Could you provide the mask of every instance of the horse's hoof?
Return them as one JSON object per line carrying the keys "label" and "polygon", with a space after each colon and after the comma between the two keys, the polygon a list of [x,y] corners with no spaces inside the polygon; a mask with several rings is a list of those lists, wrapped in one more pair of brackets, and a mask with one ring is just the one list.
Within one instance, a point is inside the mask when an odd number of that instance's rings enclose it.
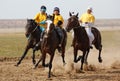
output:
{"label": "horse's hoof", "polygon": [[36,60],[34,60],[33,62],[34,66],[36,64]]}
{"label": "horse's hoof", "polygon": [[19,63],[15,64],[14,66],[18,67],[19,65]]}
{"label": "horse's hoof", "polygon": [[83,56],[79,56],[78,59],[79,62],[80,60],[82,57]]}
{"label": "horse's hoof", "polygon": [[74,63],[77,63],[79,61],[74,60]]}
{"label": "horse's hoof", "polygon": [[36,69],[36,66],[34,66],[33,69]]}
{"label": "horse's hoof", "polygon": [[18,67],[18,64],[14,65],[14,66]]}
{"label": "horse's hoof", "polygon": [[48,79],[49,78],[52,76],[48,75]]}
{"label": "horse's hoof", "polygon": [[102,63],[102,59],[100,57],[99,59],[99,63]]}
{"label": "horse's hoof", "polygon": [[76,73],[85,73],[85,71],[84,71],[80,69],[81,70],[76,70]]}
{"label": "horse's hoof", "polygon": [[68,63],[63,63],[63,67],[64,66]]}
{"label": "horse's hoof", "polygon": [[91,47],[90,45],[90,49],[93,49],[92,45]]}
{"label": "horse's hoof", "polygon": [[85,73],[85,71],[81,70],[79,70],[79,73]]}
{"label": "horse's hoof", "polygon": [[36,69],[38,65],[35,65],[33,69]]}
{"label": "horse's hoof", "polygon": [[102,59],[98,61],[100,62],[98,63],[102,63]]}
{"label": "horse's hoof", "polygon": [[88,65],[88,62],[83,62],[87,65]]}

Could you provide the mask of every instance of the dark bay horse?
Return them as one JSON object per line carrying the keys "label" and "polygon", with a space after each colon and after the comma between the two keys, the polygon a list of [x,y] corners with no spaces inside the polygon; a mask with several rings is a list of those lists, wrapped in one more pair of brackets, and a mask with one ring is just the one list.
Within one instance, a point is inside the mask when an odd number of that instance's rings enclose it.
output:
{"label": "dark bay horse", "polygon": [[[86,32],[84,27],[80,26],[78,18],[78,13],[77,15],[73,15],[70,13],[69,12],[70,18],[68,19],[67,28],[66,26],[66,31],[68,31],[68,32],[73,29],[74,33],[74,40],[73,38],[74,42],[73,40],[74,55],[74,62],[77,63],[81,58],[81,71],[83,68],[83,64],[84,62],[87,63],[87,59],[89,51],[90,51],[89,40],[89,39]],[[93,42],[94,45],[97,50],[99,50],[99,54],[98,59],[101,64],[102,60],[101,55],[102,48],[101,39],[101,35],[99,31],[94,27],[92,27],[92,33],[93,33],[95,38]],[[78,57],[77,59],[77,54],[78,50],[81,50],[83,53],[83,55]]]}
{"label": "dark bay horse", "polygon": [[[42,41],[41,42],[41,49],[42,55],[39,60],[37,64],[35,65],[35,69],[42,60],[43,62],[42,66],[43,65],[45,67],[49,67],[48,79],[49,77],[50,79],[51,74],[52,62],[54,57],[55,51],[58,47],[59,45],[59,38],[57,34],[57,31],[55,29],[55,25],[54,25],[52,20],[48,19],[47,18],[46,24],[47,22],[47,29],[45,30],[45,34]],[[62,51],[62,55],[61,53],[63,63],[65,64],[64,55],[65,57],[65,50],[67,39],[67,32],[66,34],[65,30],[63,30],[64,36],[63,42],[61,46]],[[48,64],[45,64],[46,54],[48,53],[50,55],[50,59]]]}
{"label": "dark bay horse", "polygon": [[26,47],[24,52],[22,56],[16,65],[17,67],[19,65],[26,55],[30,48],[32,48],[33,50],[33,52],[32,61],[34,65],[36,63],[35,58],[35,51],[38,50],[40,50],[40,47],[36,48],[38,49],[34,49],[35,47],[35,46],[40,40],[40,35],[41,33],[38,27],[36,22],[34,21],[36,20],[30,19],[29,20],[28,18],[27,23],[25,28],[26,30],[25,34],[28,39]]}

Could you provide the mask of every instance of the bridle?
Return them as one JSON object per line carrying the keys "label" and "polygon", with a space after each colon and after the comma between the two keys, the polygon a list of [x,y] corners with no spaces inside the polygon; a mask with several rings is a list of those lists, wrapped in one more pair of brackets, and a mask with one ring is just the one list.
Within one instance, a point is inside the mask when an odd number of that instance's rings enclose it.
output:
{"label": "bridle", "polygon": [[35,24],[36,26],[33,30],[29,35],[29,36],[27,37],[29,41],[29,38],[30,40],[31,34],[35,32],[38,26],[39,25],[37,25],[34,23],[33,22],[34,26]]}
{"label": "bridle", "polygon": [[33,22],[34,26],[35,24],[36,26],[32,32],[30,33],[34,33],[38,26],[39,25],[37,25],[34,23]]}
{"label": "bridle", "polygon": [[[80,26],[72,27],[72,29],[80,28],[82,26],[78,25]],[[78,22],[79,24],[79,21]]]}

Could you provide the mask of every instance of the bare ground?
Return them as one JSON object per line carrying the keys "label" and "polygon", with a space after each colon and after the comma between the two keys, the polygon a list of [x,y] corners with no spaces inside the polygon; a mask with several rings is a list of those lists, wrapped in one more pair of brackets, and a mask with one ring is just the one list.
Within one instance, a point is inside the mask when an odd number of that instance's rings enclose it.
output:
{"label": "bare ground", "polygon": [[[39,65],[40,66],[36,69],[33,69],[34,66],[31,61],[31,58],[27,58],[23,60],[22,64],[18,67],[14,66],[16,63],[18,59],[19,58],[1,58],[0,63],[0,81],[47,81],[51,80],[56,81],[90,81],[120,81],[120,62],[119,58],[120,58],[119,52],[116,51],[116,55],[114,57],[114,52],[112,52],[119,49],[112,49],[114,50],[107,52],[109,51],[103,50],[102,55],[103,59],[103,63],[98,63],[97,59],[98,55],[98,51],[94,50],[93,49],[89,55],[89,56],[88,60],[89,64],[84,66],[84,71],[81,71],[79,70],[80,66],[80,62],[76,64],[73,63],[73,59],[72,48],[70,48],[66,53],[66,63],[67,63],[64,67],[62,63],[61,57],[58,53],[56,54],[54,59],[52,72],[53,76],[49,79],[47,78],[48,68],[44,68]],[[81,54],[81,52],[78,53]],[[48,58],[49,60],[49,55]]]}

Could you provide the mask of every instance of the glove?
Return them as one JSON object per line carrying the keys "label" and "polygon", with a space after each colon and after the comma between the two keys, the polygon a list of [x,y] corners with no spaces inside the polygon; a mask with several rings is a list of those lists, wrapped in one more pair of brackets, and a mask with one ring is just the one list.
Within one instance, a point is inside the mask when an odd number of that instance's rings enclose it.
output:
{"label": "glove", "polygon": [[59,26],[63,24],[63,22],[62,21],[58,21],[57,26]]}

